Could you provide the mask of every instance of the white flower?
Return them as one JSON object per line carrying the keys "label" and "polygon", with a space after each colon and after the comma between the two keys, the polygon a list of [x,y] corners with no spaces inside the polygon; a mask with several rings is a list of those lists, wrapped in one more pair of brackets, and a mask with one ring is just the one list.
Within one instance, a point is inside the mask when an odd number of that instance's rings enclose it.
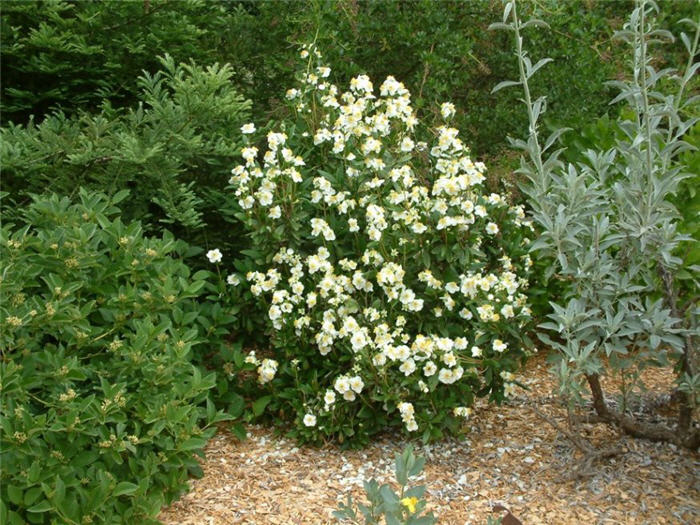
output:
{"label": "white flower", "polygon": [[246,161],[248,165],[252,165],[258,153],[258,147],[247,147],[242,149],[241,155]]}
{"label": "white flower", "polygon": [[229,285],[236,286],[240,283],[240,279],[237,275],[233,274],[229,274],[227,278],[227,282]]}
{"label": "white flower", "polygon": [[273,200],[273,194],[269,191],[265,190],[261,190],[255,194],[261,205],[266,207],[272,204]]}
{"label": "white flower", "polygon": [[336,379],[334,385],[335,390],[339,393],[343,394],[350,390],[350,385],[347,377],[341,376]]}
{"label": "white flower", "polygon": [[440,382],[446,384],[450,384],[454,382],[453,377],[452,371],[449,369],[442,368],[439,373],[438,376]]}
{"label": "white flower", "polygon": [[415,145],[414,141],[410,138],[409,137],[405,137],[401,142],[400,146],[400,150],[403,152],[409,152],[413,150],[415,146]]}
{"label": "white flower", "polygon": [[506,318],[511,318],[514,316],[514,312],[513,307],[512,305],[504,305],[501,310],[501,314]]}
{"label": "white flower", "polygon": [[334,404],[336,400],[336,395],[334,394],[336,393],[331,390],[327,390],[324,396],[324,401],[327,407],[328,406]]}
{"label": "white flower", "polygon": [[367,339],[362,331],[357,331],[359,332],[354,333],[350,341],[354,351],[359,351],[367,345]]}
{"label": "white flower", "polygon": [[238,202],[242,209],[248,209],[252,208],[255,202],[255,200],[252,196],[248,195],[245,199],[240,199]]}
{"label": "white flower", "polygon": [[242,133],[245,134],[251,134],[255,132],[256,130],[254,123],[249,123],[244,125],[240,128]]}
{"label": "white flower", "polygon": [[454,367],[457,363],[455,354],[452,352],[448,352],[443,355],[442,360],[445,365],[449,367]]}
{"label": "white flower", "polygon": [[414,415],[414,406],[409,402],[400,402],[398,406],[399,411],[404,419],[412,419]]}
{"label": "white flower", "polygon": [[416,367],[415,363],[413,359],[407,359],[407,360],[403,362],[399,369],[405,376],[409,376],[410,375],[416,370]]}
{"label": "white flower", "polygon": [[446,102],[441,105],[441,114],[443,118],[447,119],[451,117],[455,114],[455,105],[449,102]]}
{"label": "white flower", "polygon": [[214,250],[209,250],[206,255],[210,263],[217,263],[221,262],[222,258],[222,254],[220,250],[218,249],[212,249]]}
{"label": "white flower", "polygon": [[[285,144],[287,139],[287,135],[283,133],[278,133],[270,131],[267,136],[268,144],[271,151],[277,151],[280,145]],[[286,161],[289,162],[293,160],[292,158],[293,154],[291,150],[285,149],[283,151],[283,155]]]}
{"label": "white flower", "polygon": [[488,223],[485,229],[488,234],[493,235],[497,234],[499,231],[498,225],[492,222],[491,222],[489,223]]}
{"label": "white flower", "polygon": [[424,375],[427,377],[434,375],[437,370],[437,367],[433,361],[428,361],[425,365],[423,371]]}
{"label": "white flower", "polygon": [[477,358],[482,356],[484,354],[483,353],[482,349],[477,346],[473,346],[471,349],[471,351],[472,357]]}
{"label": "white flower", "polygon": [[406,425],[406,429],[410,432],[416,431],[418,428],[418,426],[415,420],[410,420]]}
{"label": "white flower", "polygon": [[270,359],[264,359],[261,364],[257,369],[259,377],[258,381],[262,384],[269,382],[273,379],[276,373],[278,366],[277,361]]}
{"label": "white flower", "polygon": [[358,77],[351,79],[350,86],[353,91],[363,91],[370,94],[373,90],[373,85],[368,76],[366,75],[359,75]]}
{"label": "white flower", "polygon": [[501,378],[505,381],[513,381],[514,377],[514,373],[504,370],[499,373]]}
{"label": "white flower", "polygon": [[382,352],[379,353],[374,355],[372,359],[372,363],[376,366],[380,367],[385,365],[386,363],[386,359],[387,359],[386,355]]}
{"label": "white flower", "polygon": [[459,313],[460,317],[462,317],[464,319],[469,320],[473,318],[473,316],[472,312],[465,308],[463,308]]}
{"label": "white flower", "polygon": [[359,394],[362,390],[364,387],[364,383],[361,377],[357,376],[350,378],[349,383],[350,388],[355,392]]}
{"label": "white flower", "polygon": [[494,351],[498,352],[502,352],[506,350],[507,348],[507,344],[503,342],[503,341],[499,339],[495,339],[492,346]]}
{"label": "white flower", "polygon": [[275,206],[269,210],[269,217],[273,219],[277,219],[281,217],[281,209],[279,205]]}
{"label": "white flower", "polygon": [[453,414],[458,417],[468,418],[471,414],[472,411],[471,408],[465,407],[455,407],[453,410]]}
{"label": "white flower", "polygon": [[303,418],[303,422],[306,427],[312,427],[316,426],[317,420],[316,416],[312,414],[307,413]]}

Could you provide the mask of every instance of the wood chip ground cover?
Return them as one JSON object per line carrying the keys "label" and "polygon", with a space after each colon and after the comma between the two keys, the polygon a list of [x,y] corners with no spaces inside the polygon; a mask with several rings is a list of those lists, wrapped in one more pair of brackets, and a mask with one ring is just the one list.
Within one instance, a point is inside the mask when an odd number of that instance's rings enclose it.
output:
{"label": "wood chip ground cover", "polygon": [[[419,483],[426,484],[429,506],[443,524],[484,524],[495,504],[502,504],[525,524],[657,524],[700,523],[700,480],[698,476],[699,454],[677,450],[673,445],[623,438],[604,425],[583,425],[587,438],[598,447],[617,445],[626,452],[595,464],[591,477],[571,481],[567,475],[580,456],[571,443],[533,412],[533,405],[563,424],[564,411],[551,396],[553,384],[542,357],[531,361],[521,377],[531,391],[522,390],[507,404],[500,407],[478,404],[468,424],[470,431],[466,440],[447,440],[425,446],[417,444],[417,452],[428,459],[425,471]],[[405,437],[385,435],[364,450],[349,451],[331,447],[320,448],[298,447],[294,442],[274,435],[273,429],[251,425],[248,440],[240,442],[223,429],[207,446],[203,478],[191,481],[191,491],[161,513],[160,518],[165,524],[285,524],[330,524],[336,504],[350,492],[356,500],[363,497],[362,480],[374,477],[380,482],[393,481],[393,458],[406,444]],[[668,392],[672,381],[672,370],[648,370],[643,377],[651,393]]]}

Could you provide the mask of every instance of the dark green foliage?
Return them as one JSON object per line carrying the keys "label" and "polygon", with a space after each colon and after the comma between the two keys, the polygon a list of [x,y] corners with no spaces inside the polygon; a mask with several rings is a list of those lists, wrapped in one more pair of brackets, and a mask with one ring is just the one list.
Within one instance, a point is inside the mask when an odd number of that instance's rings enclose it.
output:
{"label": "dark green foliage", "polygon": [[[296,44],[314,39],[335,68],[337,82],[344,83],[360,72],[380,81],[391,73],[413,92],[416,108],[429,108],[428,101],[452,99],[458,107],[457,123],[478,155],[499,153],[509,132],[526,129],[514,94],[491,95],[491,89],[500,81],[514,76],[511,51],[505,38],[486,31],[488,24],[499,17],[500,3],[489,0],[462,2],[349,0],[302,2],[241,0],[170,2],[159,0],[124,2],[73,2],[49,0],[41,2],[4,2],[2,25],[2,103],[5,121],[26,122],[30,114],[40,117],[56,106],[73,113],[79,106],[95,110],[107,99],[115,108],[134,101],[138,93],[137,78],[143,70],[155,70],[158,54],[170,53],[176,62],[193,59],[198,63],[232,63],[234,83],[254,104],[257,119],[284,110],[279,103],[280,86],[291,85]],[[621,71],[621,54],[610,38],[632,7],[632,2],[544,0],[525,4],[522,8],[547,18],[552,30],[533,33],[533,60],[546,55],[555,60],[546,77],[536,80],[552,94],[548,117],[554,124],[583,124],[606,113],[611,93],[604,82]],[[663,25],[670,26],[682,17],[692,17],[698,5],[691,0],[662,2]],[[662,58],[669,65],[677,65],[677,45]]]}
{"label": "dark green foliage", "polygon": [[[505,38],[487,31],[488,24],[499,16],[500,3],[487,0],[465,2],[395,1],[376,2],[349,0],[326,2],[318,0],[310,10],[308,4],[296,2],[242,2],[248,11],[237,19],[244,44],[237,48],[235,63],[249,71],[250,86],[240,86],[255,102],[256,113],[266,107],[279,112],[277,85],[291,85],[294,48],[283,41],[304,42],[313,39],[334,68],[335,81],[343,85],[353,76],[364,72],[377,82],[392,74],[413,93],[414,106],[427,112],[433,100],[452,100],[458,108],[455,126],[462,130],[467,141],[478,155],[499,153],[505,147],[507,134],[526,129],[525,121],[517,110],[517,96],[508,94],[490,94],[493,86],[514,74],[511,51]],[[558,96],[548,115],[555,122],[585,121],[606,113],[610,92],[603,84],[620,69],[619,57],[611,40],[613,29],[618,28],[630,4],[625,2],[551,2],[529,3],[530,10],[547,10],[547,18],[555,31],[536,34],[537,49],[554,57],[556,67],[551,67],[548,88]]]}
{"label": "dark green foliage", "polygon": [[[168,255],[182,249],[182,243],[166,233],[162,239],[143,237],[139,223],[122,224],[114,203],[125,196],[124,192],[114,199],[81,191],[78,204],[55,196],[38,198],[24,210],[22,223],[3,225],[0,244],[4,269],[0,286],[0,339],[2,387],[0,514],[1,523],[98,523],[151,523],[161,506],[186,490],[188,475],[201,473],[196,457],[214,432],[213,423],[229,418],[206,399],[215,384],[215,374],[202,372],[191,363],[193,348],[204,341],[196,301],[210,276],[206,272],[193,276],[182,262]],[[207,334],[208,348],[218,340]]]}
{"label": "dark green foliage", "polygon": [[1,98],[4,122],[26,123],[30,115],[41,118],[53,108],[61,108],[70,114],[79,108],[96,110],[106,98],[116,106],[133,102],[139,90],[137,78],[143,70],[152,71],[158,66],[157,56],[169,53],[176,62],[193,59],[202,64],[221,62],[221,49],[227,47],[224,41],[225,30],[237,13],[228,2],[147,0],[139,1],[76,1],[54,0],[20,1],[2,1],[2,20],[0,28],[0,45],[2,49],[2,82]]}
{"label": "dark green foliage", "polygon": [[194,64],[176,64],[173,58],[168,55],[160,59],[162,70],[153,75],[145,73],[138,79],[140,104],[128,110],[117,110],[106,103],[98,114],[81,113],[68,117],[62,113],[51,116],[38,124],[31,122],[28,126],[12,125],[2,130],[0,152],[3,168],[3,186],[20,204],[28,199],[26,194],[47,191],[70,195],[79,187],[93,188],[112,194],[126,188],[132,190],[130,199],[123,203],[124,221],[135,219],[167,224],[188,240],[204,241],[195,231],[201,229],[220,205],[228,171],[239,151],[238,128],[247,119],[250,105],[231,86],[231,67],[214,65],[204,68]]}

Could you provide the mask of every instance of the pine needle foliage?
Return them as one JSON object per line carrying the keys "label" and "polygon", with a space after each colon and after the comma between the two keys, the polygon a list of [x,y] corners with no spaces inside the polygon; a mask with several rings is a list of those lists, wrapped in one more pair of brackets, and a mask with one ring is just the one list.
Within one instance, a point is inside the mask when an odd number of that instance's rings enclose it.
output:
{"label": "pine needle foliage", "polygon": [[18,204],[28,200],[27,194],[49,191],[67,195],[75,194],[79,187],[92,188],[112,194],[124,189],[131,189],[131,198],[123,204],[124,218],[167,224],[189,237],[205,225],[204,213],[218,205],[215,188],[220,188],[240,148],[234,137],[249,115],[250,104],[231,85],[231,66],[214,64],[205,68],[194,63],[178,63],[169,55],[160,58],[161,70],[153,74],[145,72],[138,78],[139,104],[127,110],[116,109],[106,102],[97,114],[84,112],[71,116],[59,112],[38,123],[31,121],[27,126],[11,124],[0,132],[0,156],[3,167],[3,189],[9,191]]}

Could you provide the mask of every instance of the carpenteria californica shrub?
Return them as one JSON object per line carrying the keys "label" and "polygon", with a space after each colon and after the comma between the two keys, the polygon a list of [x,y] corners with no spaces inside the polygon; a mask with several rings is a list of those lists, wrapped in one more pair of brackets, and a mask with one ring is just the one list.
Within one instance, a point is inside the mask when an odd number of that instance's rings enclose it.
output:
{"label": "carpenteria californica shrub", "polygon": [[267,404],[268,414],[294,421],[296,438],[316,442],[329,437],[361,443],[372,433],[396,424],[427,439],[441,437],[443,430],[457,431],[476,395],[499,402],[514,392],[513,372],[525,354],[520,336],[531,315],[524,294],[530,262],[527,251],[532,228],[521,206],[510,206],[503,195],[483,193],[484,165],[472,160],[456,129],[448,127],[455,110],[451,103],[441,105],[445,124],[429,132],[430,143],[420,142],[414,134],[419,124],[404,85],[390,76],[376,91],[367,75],[354,78],[347,93],[329,82],[330,68],[322,64],[320,52],[311,45],[300,52],[305,65],[298,86],[286,92],[292,116],[267,134],[266,142],[253,140],[257,129],[250,123],[241,129],[250,142],[242,151],[243,163],[232,170],[231,189],[236,214],[247,228],[254,248],[248,251],[248,270],[230,277],[247,285],[266,316],[270,339],[270,355],[248,355],[246,367],[257,370],[258,383],[268,392],[255,407],[259,414]]}
{"label": "carpenteria californica shrub", "polygon": [[0,235],[0,253],[3,263],[0,285],[1,419],[0,523],[154,523],[161,506],[185,491],[190,474],[202,473],[197,460],[214,429],[211,424],[226,418],[206,399],[215,382],[214,373],[203,373],[191,363],[192,349],[202,338],[197,322],[199,314],[195,299],[206,287],[205,275],[191,276],[186,265],[170,255],[183,244],[167,234],[160,238],[143,237],[139,223],[125,225],[115,216],[120,212],[114,203],[127,194],[123,191],[112,198],[81,191],[79,203],[55,196],[38,197],[23,210],[23,223],[3,225]]}

